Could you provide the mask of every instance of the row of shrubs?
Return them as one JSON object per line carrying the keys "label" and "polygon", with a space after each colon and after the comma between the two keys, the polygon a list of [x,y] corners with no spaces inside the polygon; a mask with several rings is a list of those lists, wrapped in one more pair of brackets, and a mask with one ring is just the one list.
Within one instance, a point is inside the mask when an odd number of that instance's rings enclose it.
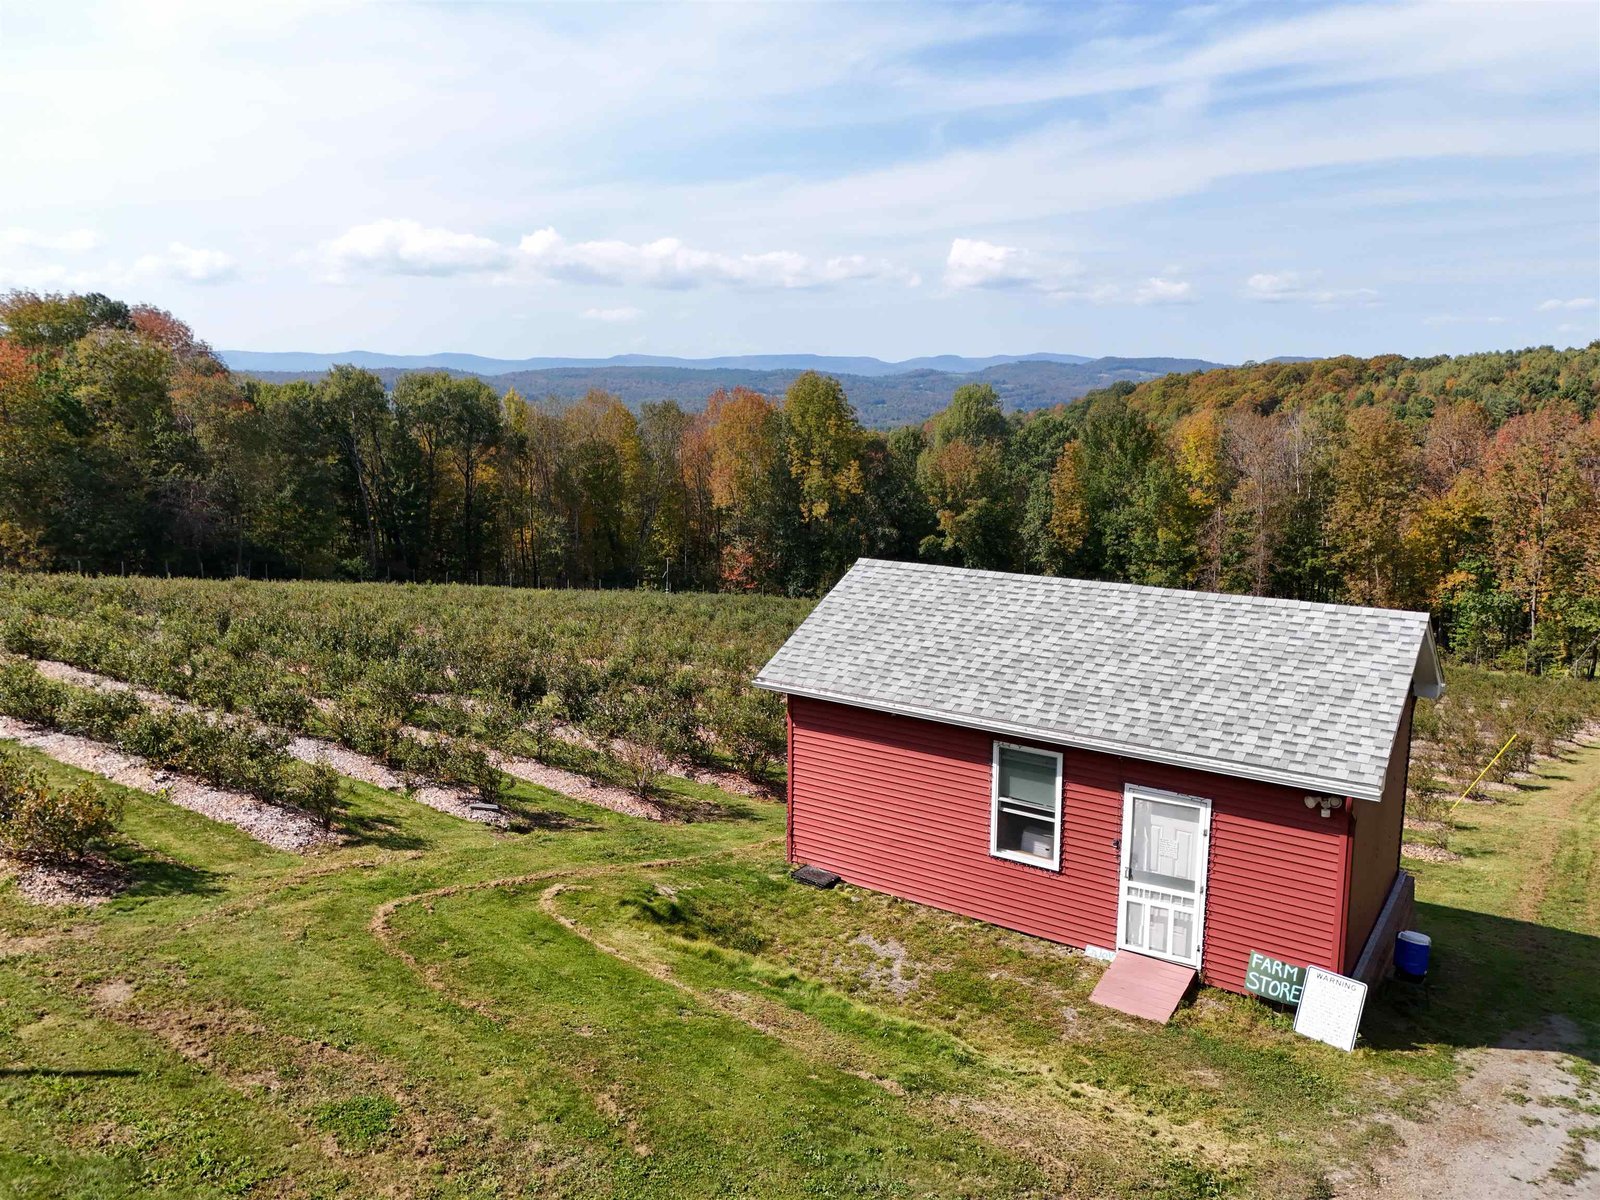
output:
{"label": "row of shrubs", "polygon": [[1414,719],[1409,781],[1410,813],[1423,821],[1443,822],[1457,797],[1487,767],[1484,781],[1499,785],[1532,768],[1539,759],[1552,756],[1587,727],[1600,722],[1600,683],[1567,676],[1533,676],[1492,671],[1451,661],[1446,664],[1447,693],[1439,702],[1419,701]]}
{"label": "row of shrubs", "polygon": [[[16,613],[0,624],[0,646],[26,657],[56,659],[157,690],[213,711],[247,714],[271,726],[329,737],[419,778],[473,789],[486,799],[498,796],[501,780],[483,754],[461,744],[407,738],[400,728],[411,723],[536,759],[647,794],[674,762],[729,763],[754,781],[770,780],[786,744],[782,709],[773,696],[689,668],[631,657],[600,665],[576,659],[573,650],[538,644],[547,657],[514,660],[504,645],[471,647],[442,670],[428,638],[397,654],[365,661],[356,672],[345,636],[331,638],[336,649],[300,643],[291,662],[272,659],[267,647],[274,639],[242,632],[245,622],[224,616],[205,624],[167,612],[158,618],[101,605],[87,614]],[[581,730],[592,749],[552,736],[562,725]],[[335,702],[324,712],[312,703],[312,695],[329,695]],[[451,702],[439,704],[424,699],[443,694]]]}
{"label": "row of shrubs", "polygon": [[[354,688],[327,716],[320,714],[302,685],[272,676],[264,665],[210,653],[208,663],[182,671],[149,669],[151,658],[125,637],[85,638],[83,628],[68,625],[59,641],[42,636],[38,624],[13,620],[0,627],[0,646],[31,658],[50,658],[154,690],[225,717],[248,716],[267,729],[253,729],[235,722],[209,720],[190,714],[151,713],[132,695],[66,688],[33,673],[37,683],[17,682],[18,696],[29,688],[62,694],[83,693],[65,705],[71,731],[109,741],[157,762],[169,762],[158,742],[175,734],[187,744],[182,760],[200,759],[203,769],[183,767],[215,783],[272,799],[272,780],[281,773],[274,760],[284,758],[285,732],[328,736],[417,779],[471,789],[488,798],[499,795],[502,782],[482,751],[452,742],[423,742],[400,733],[405,715],[390,716],[390,706],[371,707],[366,691]],[[212,763],[212,745],[232,740],[238,744],[218,748],[235,754],[238,769],[226,780]],[[134,731],[121,729],[124,710],[145,711],[151,719]],[[107,710],[98,725],[80,720],[79,706]],[[47,721],[50,703],[33,705],[42,715],[23,719]]]}
{"label": "row of shrubs", "polygon": [[0,749],[0,854],[23,862],[56,864],[76,862],[110,839],[122,812],[119,803],[110,791],[87,780],[66,788],[51,785],[42,772],[28,766],[15,754]]}
{"label": "row of shrubs", "polygon": [[441,693],[498,705],[535,727],[558,722],[582,729],[596,745],[609,743],[622,725],[654,755],[713,763],[727,760],[756,780],[769,779],[785,748],[781,702],[748,686],[751,675],[810,609],[806,602],[760,597],[664,596],[658,593],[543,592],[497,589],[98,579],[63,576],[2,576],[0,594],[13,616],[0,623],[0,644],[20,655],[57,658],[154,688],[216,711],[247,711],[267,722],[297,729],[311,721],[310,696],[338,698],[352,691],[398,691],[418,718],[417,698]]}
{"label": "row of shrubs", "polygon": [[325,736],[356,752],[375,759],[408,777],[472,791],[483,802],[502,804],[506,780],[481,747],[461,736],[443,736],[424,739],[405,733],[414,703],[401,705],[393,695],[373,694],[361,688],[350,689],[327,713],[318,713],[309,731]]}
{"label": "row of shrubs", "polygon": [[345,807],[337,773],[325,766],[301,763],[287,754],[285,737],[238,723],[208,719],[195,714],[150,709],[132,692],[94,690],[45,679],[29,663],[12,660],[0,663],[0,714],[106,743],[159,766],[190,775],[224,789],[246,793],[271,804],[305,809],[331,828]]}

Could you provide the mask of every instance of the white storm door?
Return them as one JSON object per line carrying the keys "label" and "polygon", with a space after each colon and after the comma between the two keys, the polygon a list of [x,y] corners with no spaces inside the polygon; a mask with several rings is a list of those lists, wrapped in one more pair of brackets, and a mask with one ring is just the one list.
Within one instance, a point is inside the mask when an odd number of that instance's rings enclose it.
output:
{"label": "white storm door", "polygon": [[1211,807],[1209,800],[1128,785],[1125,792],[1118,926],[1118,949],[1126,949],[1198,968],[1201,960]]}

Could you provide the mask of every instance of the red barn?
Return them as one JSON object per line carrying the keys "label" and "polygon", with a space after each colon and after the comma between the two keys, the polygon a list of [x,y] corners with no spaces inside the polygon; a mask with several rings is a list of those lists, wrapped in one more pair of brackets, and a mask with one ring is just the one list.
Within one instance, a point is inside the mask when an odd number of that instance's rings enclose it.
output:
{"label": "red barn", "polygon": [[789,857],[856,884],[1111,957],[1139,956],[1128,969],[1241,991],[1251,952],[1375,980],[1386,968],[1395,930],[1409,914],[1411,880],[1398,869],[1414,698],[1442,695],[1443,684],[1426,614],[862,559],[838,584],[763,669],[755,683],[788,696]]}

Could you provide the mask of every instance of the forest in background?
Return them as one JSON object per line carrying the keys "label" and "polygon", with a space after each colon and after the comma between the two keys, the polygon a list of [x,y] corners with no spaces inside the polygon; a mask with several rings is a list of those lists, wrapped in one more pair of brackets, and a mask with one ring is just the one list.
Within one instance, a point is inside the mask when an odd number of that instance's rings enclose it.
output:
{"label": "forest in background", "polygon": [[817,595],[862,555],[1433,611],[1443,643],[1472,662],[1594,674],[1600,638],[1600,345],[1435,358],[1342,358],[1219,369],[1116,385],[1054,409],[1006,415],[992,387],[966,383],[931,420],[882,433],[865,428],[838,380],[806,372],[779,399],[743,388],[717,390],[696,413],[668,399],[632,410],[604,391],[568,403],[500,393],[483,379],[422,371],[401,377],[390,392],[372,372],[342,366],[320,380],[274,384],[236,376],[172,313],[97,296],[14,293],[0,301],[0,567],[111,573],[476,582],[545,587],[641,587]]}

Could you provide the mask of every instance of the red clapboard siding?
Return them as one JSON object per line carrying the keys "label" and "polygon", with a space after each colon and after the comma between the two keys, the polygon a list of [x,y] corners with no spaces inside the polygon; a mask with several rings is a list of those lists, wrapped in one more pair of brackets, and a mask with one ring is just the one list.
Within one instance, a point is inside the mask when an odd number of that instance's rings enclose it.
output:
{"label": "red clapboard siding", "polygon": [[1212,826],[1202,975],[1210,984],[1242,991],[1245,963],[1251,950],[1336,969],[1342,966],[1341,934],[1346,903],[1344,811],[1325,818],[1304,807],[1302,794],[1286,788],[1057,746],[1064,756],[1062,865],[1058,873],[989,855],[992,736],[978,731],[797,697],[790,697],[790,858],[834,871],[852,883],[1066,944],[1115,947],[1124,786],[1133,783],[1211,799]]}

